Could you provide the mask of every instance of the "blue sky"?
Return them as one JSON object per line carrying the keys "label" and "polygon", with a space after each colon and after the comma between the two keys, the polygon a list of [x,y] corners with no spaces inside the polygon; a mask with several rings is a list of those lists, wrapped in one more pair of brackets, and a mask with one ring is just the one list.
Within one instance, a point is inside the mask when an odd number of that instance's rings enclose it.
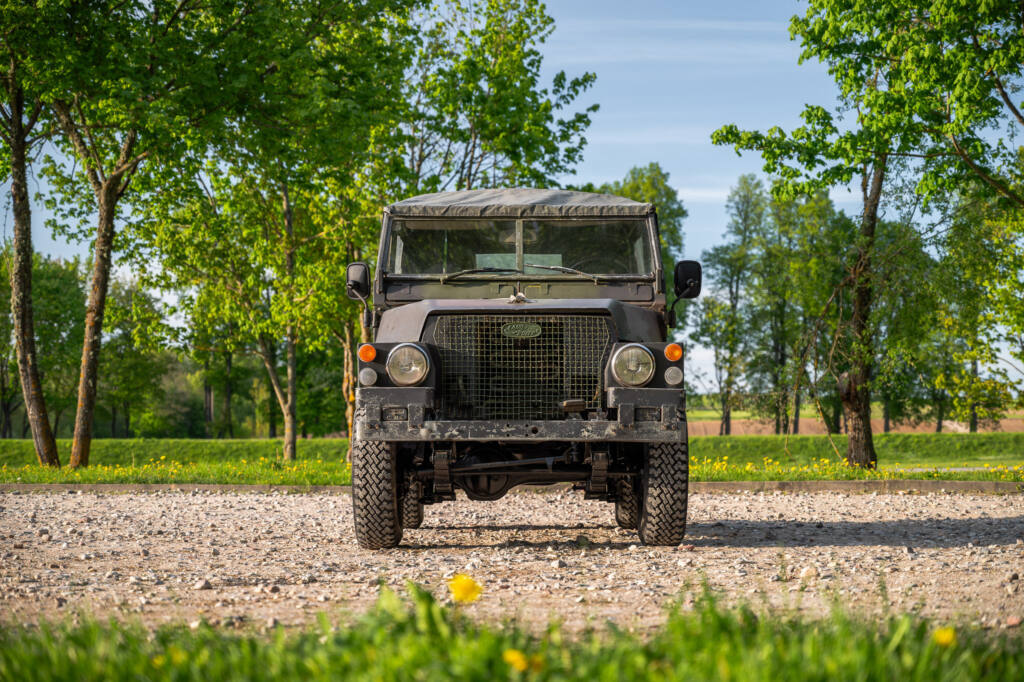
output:
{"label": "blue sky", "polygon": [[[543,50],[548,77],[561,69],[572,75],[591,70],[597,74],[597,83],[580,101],[600,104],[587,137],[589,143],[577,173],[578,181],[602,182],[622,178],[630,167],[656,161],[663,165],[690,214],[684,225],[686,256],[693,258],[720,241],[726,224],[725,198],[741,173],[762,171],[759,158],[751,153],[739,158],[731,148],[712,146],[709,133],[724,124],[733,123],[745,128],[794,127],[805,104],[833,105],[837,90],[823,67],[814,62],[798,65],[799,45],[788,38],[789,17],[804,11],[803,3],[782,1],[677,2],[588,0],[549,0],[547,9],[556,21],[556,29]],[[834,192],[838,207],[855,211],[857,199],[844,189]]]}

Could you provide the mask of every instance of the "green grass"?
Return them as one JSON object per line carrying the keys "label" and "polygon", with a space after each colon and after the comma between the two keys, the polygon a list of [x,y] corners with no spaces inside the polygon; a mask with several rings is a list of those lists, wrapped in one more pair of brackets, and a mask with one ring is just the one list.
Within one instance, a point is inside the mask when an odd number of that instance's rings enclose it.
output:
{"label": "green grass", "polygon": [[[91,447],[89,463],[107,465],[140,465],[162,457],[169,461],[214,463],[237,462],[241,460],[280,459],[283,452],[282,440],[266,439],[93,439]],[[342,461],[348,449],[348,439],[302,439],[297,442],[297,457],[299,461],[306,460]],[[0,439],[0,465],[18,466],[37,461],[31,439]],[[59,439],[57,443],[61,461],[67,464],[71,449],[71,439]]]}
{"label": "green grass", "polygon": [[[994,466],[1003,465],[1012,466],[1024,464],[1024,433],[997,433],[966,434],[955,433],[927,434],[877,434],[874,439],[880,465],[885,466],[897,463],[906,467],[968,467],[990,465]],[[728,456],[731,462],[739,464],[751,463],[760,464],[767,456],[786,464],[806,464],[822,458],[836,459],[835,453],[827,435],[805,436],[732,436],[724,437],[712,436],[691,438],[690,452],[692,457],[719,459]],[[840,453],[845,454],[847,436],[837,435],[831,438]]]}
{"label": "green grass", "polygon": [[828,618],[816,621],[777,615],[756,614],[747,608],[723,609],[709,596],[702,597],[691,611],[671,607],[665,624],[652,633],[639,636],[616,628],[569,637],[553,624],[543,636],[533,636],[512,622],[499,627],[476,624],[468,617],[475,605],[441,606],[424,590],[412,586],[409,602],[385,590],[374,608],[347,627],[333,627],[325,615],[319,626],[291,633],[279,628],[268,634],[239,634],[204,626],[196,630],[165,626],[152,633],[139,626],[95,623],[0,628],[0,680],[219,680],[406,680],[435,679],[640,680],[826,680],[837,679],[922,681],[967,680],[1008,680],[1024,678],[1024,652],[1018,639],[970,628],[958,629],[906,615],[890,617],[879,623],[863,621],[837,610]]}
{"label": "green grass", "polygon": [[[872,473],[843,466],[825,436],[757,436],[695,437],[690,440],[692,480],[824,480],[896,478],[1024,481],[1024,433],[984,433],[980,434],[885,434],[875,437],[881,469]],[[219,483],[291,485],[347,485],[351,480],[346,458],[348,442],[341,439],[299,441],[297,462],[281,462],[281,442],[269,440],[139,440],[95,440],[89,468],[55,470],[37,466],[30,441],[0,440],[0,482],[51,483]],[[841,454],[845,451],[846,438],[841,435],[833,439]],[[948,471],[950,467],[986,467],[986,471]],[[62,461],[66,462],[69,442],[61,441]],[[910,468],[923,468],[927,471],[906,471]]]}

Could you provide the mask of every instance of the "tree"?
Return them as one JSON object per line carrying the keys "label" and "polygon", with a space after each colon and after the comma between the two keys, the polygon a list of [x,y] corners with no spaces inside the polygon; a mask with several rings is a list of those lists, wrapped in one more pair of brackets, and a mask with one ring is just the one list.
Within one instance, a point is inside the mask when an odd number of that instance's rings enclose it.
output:
{"label": "tree", "polygon": [[708,272],[710,288],[721,300],[704,305],[698,312],[698,321],[693,337],[695,342],[711,346],[715,353],[721,411],[720,435],[731,435],[731,412],[746,364],[750,328],[747,323],[748,307],[744,300],[750,293],[747,286],[754,263],[754,245],[765,230],[767,199],[762,183],[753,175],[742,175],[728,196],[726,206],[729,219],[726,231],[727,242],[704,252],[701,258]]}
{"label": "tree", "polygon": [[693,317],[693,330],[690,338],[696,343],[710,348],[713,353],[713,369],[721,418],[719,436],[731,435],[731,412],[738,398],[745,367],[742,338],[734,324],[741,318],[732,314],[729,303],[713,294],[705,294],[695,307]]}
{"label": "tree", "polygon": [[937,269],[943,273],[943,278],[936,283],[936,326],[945,342],[947,359],[935,374],[935,389],[949,395],[951,416],[968,423],[970,432],[977,431],[979,421],[997,421],[1014,402],[1014,393],[1020,391],[1004,364],[999,363],[1000,347],[1005,347],[1012,354],[1021,352],[1012,343],[1019,332],[1020,300],[1014,305],[1004,307],[1001,297],[1014,290],[1023,291],[1021,271],[1012,268],[1023,261],[1019,234],[1015,235],[1008,227],[1006,213],[984,202],[980,204],[972,202],[967,210],[959,210],[941,240],[942,258]]}
{"label": "tree", "polygon": [[[345,225],[317,223],[318,202],[332,203],[344,213],[349,207],[344,196],[329,196],[329,190],[351,184],[354,170],[367,163],[370,149],[367,131],[395,124],[394,98],[408,57],[401,38],[404,30],[402,19],[391,10],[393,2],[337,4],[330,23],[314,10],[291,22],[288,31],[317,35],[317,40],[291,50],[264,84],[267,98],[232,118],[225,144],[199,168],[170,166],[161,178],[161,197],[147,196],[137,234],[141,242],[154,248],[160,257],[160,270],[150,274],[162,287],[182,290],[180,306],[201,330],[231,330],[234,344],[250,347],[261,360],[284,419],[284,457],[294,460],[297,434],[298,345],[321,349],[331,338],[332,313],[343,303]],[[278,365],[278,347],[284,350],[284,378]]]}
{"label": "tree", "polygon": [[401,127],[405,167],[403,192],[410,193],[523,185],[554,186],[556,177],[571,171],[580,158],[586,141],[583,135],[598,105],[591,105],[562,119],[563,112],[596,81],[593,72],[570,78],[562,71],[555,74],[549,87],[542,87],[540,75],[543,59],[539,48],[554,29],[554,21],[540,0],[492,0],[482,3],[471,0],[442,0],[417,17],[422,34],[402,91],[411,107]]}
{"label": "tree", "polygon": [[118,414],[122,416],[124,428],[122,432],[126,438],[132,435],[132,409],[159,398],[162,379],[167,370],[167,357],[160,349],[160,334],[154,332],[161,327],[164,319],[158,303],[153,296],[139,286],[137,281],[126,278],[113,280],[109,295],[109,332],[99,373],[100,379],[99,395],[101,404],[105,404],[110,415],[110,437],[117,437]]}
{"label": "tree", "polygon": [[83,314],[86,308],[86,296],[83,268],[78,259],[67,260],[55,259],[36,254],[33,268],[35,285],[36,343],[47,351],[40,356],[39,370],[46,401],[52,416],[52,429],[55,434],[59,432],[62,418],[67,411],[73,412],[76,404],[75,393],[80,371],[80,356],[84,333]]}
{"label": "tree", "polygon": [[187,166],[203,159],[205,150],[229,129],[228,120],[256,103],[274,104],[267,99],[266,83],[288,63],[296,47],[321,38],[321,27],[333,27],[338,15],[335,5],[321,7],[319,3],[214,1],[196,5],[172,0],[133,0],[70,6],[49,28],[61,45],[47,75],[47,102],[61,131],[57,140],[65,154],[76,159],[75,165],[51,161],[51,182],[60,191],[71,214],[80,217],[97,214],[73,445],[70,464],[75,467],[88,465],[98,379],[97,375],[118,208],[133,187],[145,193],[158,190],[137,176],[149,161]]}
{"label": "tree", "polygon": [[[877,230],[885,183],[892,161],[918,157],[928,138],[928,127],[915,115],[917,98],[930,96],[912,89],[883,63],[873,61],[862,48],[851,45],[865,36],[844,30],[852,26],[836,9],[849,3],[832,0],[813,0],[806,18],[794,18],[790,31],[803,42],[801,59],[815,58],[825,63],[839,88],[842,111],[852,112],[854,120],[841,126],[832,113],[820,106],[807,106],[802,114],[804,124],[789,134],[776,127],[766,133],[742,131],[729,124],[711,135],[716,144],[733,144],[737,150],[758,150],[763,156],[766,171],[780,176],[777,194],[809,193],[859,178],[862,204],[855,252],[848,265],[846,285],[852,292],[851,316],[843,331],[850,341],[850,367],[839,376],[838,386],[849,430],[847,461],[856,466],[875,467],[876,460],[870,421],[871,394],[870,381],[874,370],[875,342],[871,319],[876,294],[874,271]],[[895,14],[879,12],[873,7],[871,42],[875,46],[903,28]],[[926,182],[917,185],[926,191],[935,188]],[[862,18],[868,10],[866,3],[862,4]]]}
{"label": "tree", "polygon": [[793,348],[803,316],[795,301],[793,278],[797,234],[800,228],[802,197],[784,198],[775,196],[765,200],[765,218],[752,233],[750,241],[746,247],[749,273],[748,301],[751,386],[761,397],[754,407],[773,416],[775,434],[789,433],[789,399],[792,392],[796,403],[799,390],[791,391],[798,365]]}
{"label": "tree", "polygon": [[39,360],[36,349],[32,286],[33,248],[31,238],[31,207],[28,194],[27,173],[30,150],[45,137],[42,130],[45,114],[43,94],[48,86],[45,56],[62,48],[50,30],[59,18],[61,8],[48,3],[4,3],[0,8],[0,57],[4,63],[0,70],[0,139],[4,143],[0,157],[0,177],[10,177],[14,219],[13,258],[9,269],[10,297],[18,370],[27,420],[30,426],[36,453],[40,464],[59,467],[60,463],[55,440],[50,424],[39,373]]}

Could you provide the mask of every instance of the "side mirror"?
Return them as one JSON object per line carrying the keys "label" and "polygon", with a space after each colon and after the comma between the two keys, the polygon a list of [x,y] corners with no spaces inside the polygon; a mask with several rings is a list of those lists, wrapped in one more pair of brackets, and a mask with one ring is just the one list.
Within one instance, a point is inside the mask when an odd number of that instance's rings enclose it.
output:
{"label": "side mirror", "polygon": [[368,264],[361,262],[355,262],[349,264],[346,269],[346,293],[349,298],[353,300],[359,300],[366,303],[366,299],[370,296],[370,270]]}
{"label": "side mirror", "polygon": [[695,298],[701,293],[702,277],[702,269],[700,263],[696,261],[684,260],[678,262],[675,267],[674,274],[674,288],[677,298]]}

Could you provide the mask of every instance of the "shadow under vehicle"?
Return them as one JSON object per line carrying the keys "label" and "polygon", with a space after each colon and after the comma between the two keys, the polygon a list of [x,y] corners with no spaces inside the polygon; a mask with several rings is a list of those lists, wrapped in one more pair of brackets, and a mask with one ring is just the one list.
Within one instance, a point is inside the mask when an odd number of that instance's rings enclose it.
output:
{"label": "shadow under vehicle", "polygon": [[364,303],[364,322],[373,331],[373,341],[358,348],[358,379],[351,451],[355,532],[361,547],[390,548],[401,542],[403,531],[421,525],[424,505],[453,500],[457,488],[474,500],[497,500],[515,485],[572,482],[589,498],[613,502],[618,525],[637,529],[642,543],[662,545],[678,544],[684,536],[687,510],[688,464],[682,347],[665,339],[674,322],[676,301],[700,294],[701,266],[694,261],[677,262],[673,272],[675,303],[667,305],[655,207],[612,195],[557,190],[509,189],[444,192],[410,198],[385,208],[375,278],[365,263],[350,263],[347,274],[347,295]]}

